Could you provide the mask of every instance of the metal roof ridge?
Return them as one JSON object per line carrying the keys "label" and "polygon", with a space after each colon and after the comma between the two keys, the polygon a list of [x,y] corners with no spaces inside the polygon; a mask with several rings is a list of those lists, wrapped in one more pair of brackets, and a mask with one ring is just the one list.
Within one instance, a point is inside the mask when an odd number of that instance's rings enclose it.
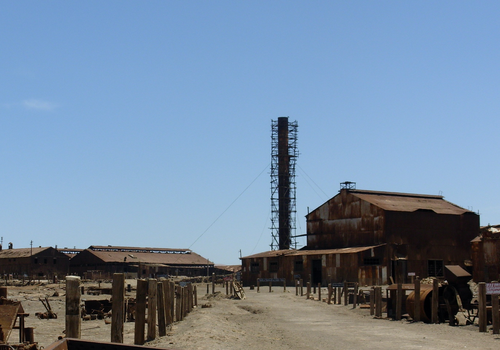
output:
{"label": "metal roof ridge", "polygon": [[389,196],[406,197],[425,198],[440,199],[444,199],[444,196],[440,195],[421,194],[413,193],[391,192],[382,191],[366,190],[361,190],[355,189],[357,190],[346,190],[347,192],[355,194],[357,193],[360,194],[386,195]]}

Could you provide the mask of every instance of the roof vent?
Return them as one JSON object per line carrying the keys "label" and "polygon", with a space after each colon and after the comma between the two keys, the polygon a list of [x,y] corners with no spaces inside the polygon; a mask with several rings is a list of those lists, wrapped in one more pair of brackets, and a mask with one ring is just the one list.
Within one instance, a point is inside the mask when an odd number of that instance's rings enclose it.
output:
{"label": "roof vent", "polygon": [[356,182],[346,181],[341,183],[340,184],[340,189],[351,190],[355,190],[356,188]]}

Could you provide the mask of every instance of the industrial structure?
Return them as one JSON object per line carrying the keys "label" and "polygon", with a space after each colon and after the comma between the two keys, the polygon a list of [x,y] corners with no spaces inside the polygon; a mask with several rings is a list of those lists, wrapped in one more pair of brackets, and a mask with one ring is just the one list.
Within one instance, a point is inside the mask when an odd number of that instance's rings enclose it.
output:
{"label": "industrial structure", "polygon": [[71,273],[91,279],[96,278],[109,278],[115,273],[124,273],[130,278],[157,277],[171,275],[196,276],[204,276],[213,272],[214,267],[214,263],[188,249],[153,248],[135,247],[109,246],[91,246],[84,250],[71,259],[70,266]]}
{"label": "industrial structure", "polygon": [[261,253],[242,258],[242,280],[247,285],[255,284],[258,278],[283,278],[291,285],[296,278],[311,279],[312,284],[349,281],[367,285],[386,284],[392,281],[404,283],[410,280],[410,276],[430,277],[444,277],[444,265],[457,265],[467,268],[466,261],[470,261],[471,250],[470,241],[479,233],[479,215],[449,202],[441,196],[360,190],[355,190],[355,183],[350,182],[341,184],[341,189],[337,195],[306,215],[307,227],[307,246],[300,250],[281,250]]}
{"label": "industrial structure", "polygon": [[475,282],[486,282],[499,281],[500,277],[500,225],[490,225],[481,227],[479,235],[472,240],[472,254],[473,276]]}
{"label": "industrial structure", "polygon": [[0,274],[9,275],[13,278],[20,279],[28,278],[33,279],[43,276],[49,279],[56,277],[63,277],[67,275],[69,271],[69,262],[70,258],[56,249],[51,247],[35,247],[14,249],[11,243],[8,249],[0,249]]}
{"label": "industrial structure", "polygon": [[298,155],[297,144],[297,135],[298,125],[297,121],[289,122],[287,117],[281,117],[276,121],[272,121],[271,163],[271,227],[272,235],[271,250],[296,248],[296,241],[294,236],[296,225],[296,197],[295,166]]}

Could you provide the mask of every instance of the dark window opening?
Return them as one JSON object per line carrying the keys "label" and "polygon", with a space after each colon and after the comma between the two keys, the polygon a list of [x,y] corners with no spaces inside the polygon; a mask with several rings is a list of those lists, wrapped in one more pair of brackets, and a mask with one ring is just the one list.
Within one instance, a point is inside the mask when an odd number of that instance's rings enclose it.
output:
{"label": "dark window opening", "polygon": [[294,271],[297,272],[303,272],[303,261],[301,260],[297,260],[299,261],[295,261],[294,267]]}
{"label": "dark window opening", "polygon": [[256,263],[251,263],[250,271],[253,273],[259,273],[260,271],[260,266],[258,262]]}
{"label": "dark window opening", "polygon": [[428,276],[431,277],[444,277],[444,269],[443,260],[428,260]]}
{"label": "dark window opening", "polygon": [[279,267],[278,266],[278,262],[270,262],[269,268],[269,272],[278,272]]}
{"label": "dark window opening", "polygon": [[44,258],[44,264],[47,264],[47,258]]}
{"label": "dark window opening", "polygon": [[371,257],[369,258],[364,258],[364,265],[368,265],[371,266],[376,265],[380,265],[380,258],[376,257]]}
{"label": "dark window opening", "polygon": [[38,258],[34,258],[34,264],[37,264],[38,262]]}
{"label": "dark window opening", "polygon": [[57,264],[57,258],[53,258],[53,264]]}

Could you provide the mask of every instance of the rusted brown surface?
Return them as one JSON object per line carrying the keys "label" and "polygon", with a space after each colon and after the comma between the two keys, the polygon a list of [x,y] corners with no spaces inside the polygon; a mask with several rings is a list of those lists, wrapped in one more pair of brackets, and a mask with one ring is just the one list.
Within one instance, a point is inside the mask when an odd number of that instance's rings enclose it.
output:
{"label": "rusted brown surface", "polygon": [[440,196],[354,190],[341,190],[339,194],[307,215],[307,245],[309,249],[339,248],[387,244],[382,259],[386,265],[388,276],[392,276],[395,281],[407,282],[408,271],[424,278],[429,275],[428,260],[439,260],[444,265],[464,265],[464,261],[470,258],[470,241],[476,236],[479,229],[479,215],[446,201]]}
{"label": "rusted brown surface", "polygon": [[175,274],[178,270],[180,274],[191,275],[199,275],[206,270],[207,266],[213,268],[214,264],[203,257],[188,249],[150,248],[133,247],[111,246],[92,246],[80,253],[71,260],[71,271],[77,274],[83,275],[89,271],[98,271],[104,276],[110,276],[114,273],[135,272],[139,278],[143,275],[166,274]]}
{"label": "rusted brown surface", "polygon": [[17,318],[18,313],[23,312],[20,302],[15,303],[9,303],[0,305],[0,322],[2,333],[1,337],[0,342],[4,344],[8,342],[11,333]]}
{"label": "rusted brown surface", "polygon": [[465,261],[470,259],[470,241],[477,236],[479,229],[479,215],[446,201],[440,196],[342,189],[340,193],[307,215],[307,250],[299,251],[283,250],[258,254],[242,258],[242,274],[245,285],[256,284],[257,278],[285,278],[288,284],[293,285],[293,278],[300,278],[317,283],[350,281],[368,285],[387,283],[391,281],[403,283],[412,282],[408,275],[424,277],[433,276],[444,277],[444,265],[459,265],[465,268]]}
{"label": "rusted brown surface", "polygon": [[[258,278],[285,278],[287,285],[294,285],[295,279],[302,279],[309,282],[309,276],[314,284],[320,283],[324,284],[347,281],[358,281],[362,284],[383,284],[386,278],[386,269],[382,266],[365,266],[366,259],[370,259],[375,256],[383,256],[384,244],[379,246],[357,247],[336,249],[314,250],[285,250],[265,252],[242,258],[242,279],[245,286],[256,285]],[[257,269],[255,264],[259,265]]]}
{"label": "rusted brown surface", "polygon": [[500,225],[495,226],[486,226],[481,228],[481,231],[479,236],[472,240],[471,244],[472,248],[473,276],[475,282],[490,282],[499,280],[500,276]]}
{"label": "rusted brown surface", "polygon": [[69,267],[69,257],[56,249],[51,247],[35,247],[33,248],[5,249],[0,250],[0,264],[2,267],[2,272],[21,277],[22,276],[31,276],[44,275],[51,279],[54,275],[66,275]]}

